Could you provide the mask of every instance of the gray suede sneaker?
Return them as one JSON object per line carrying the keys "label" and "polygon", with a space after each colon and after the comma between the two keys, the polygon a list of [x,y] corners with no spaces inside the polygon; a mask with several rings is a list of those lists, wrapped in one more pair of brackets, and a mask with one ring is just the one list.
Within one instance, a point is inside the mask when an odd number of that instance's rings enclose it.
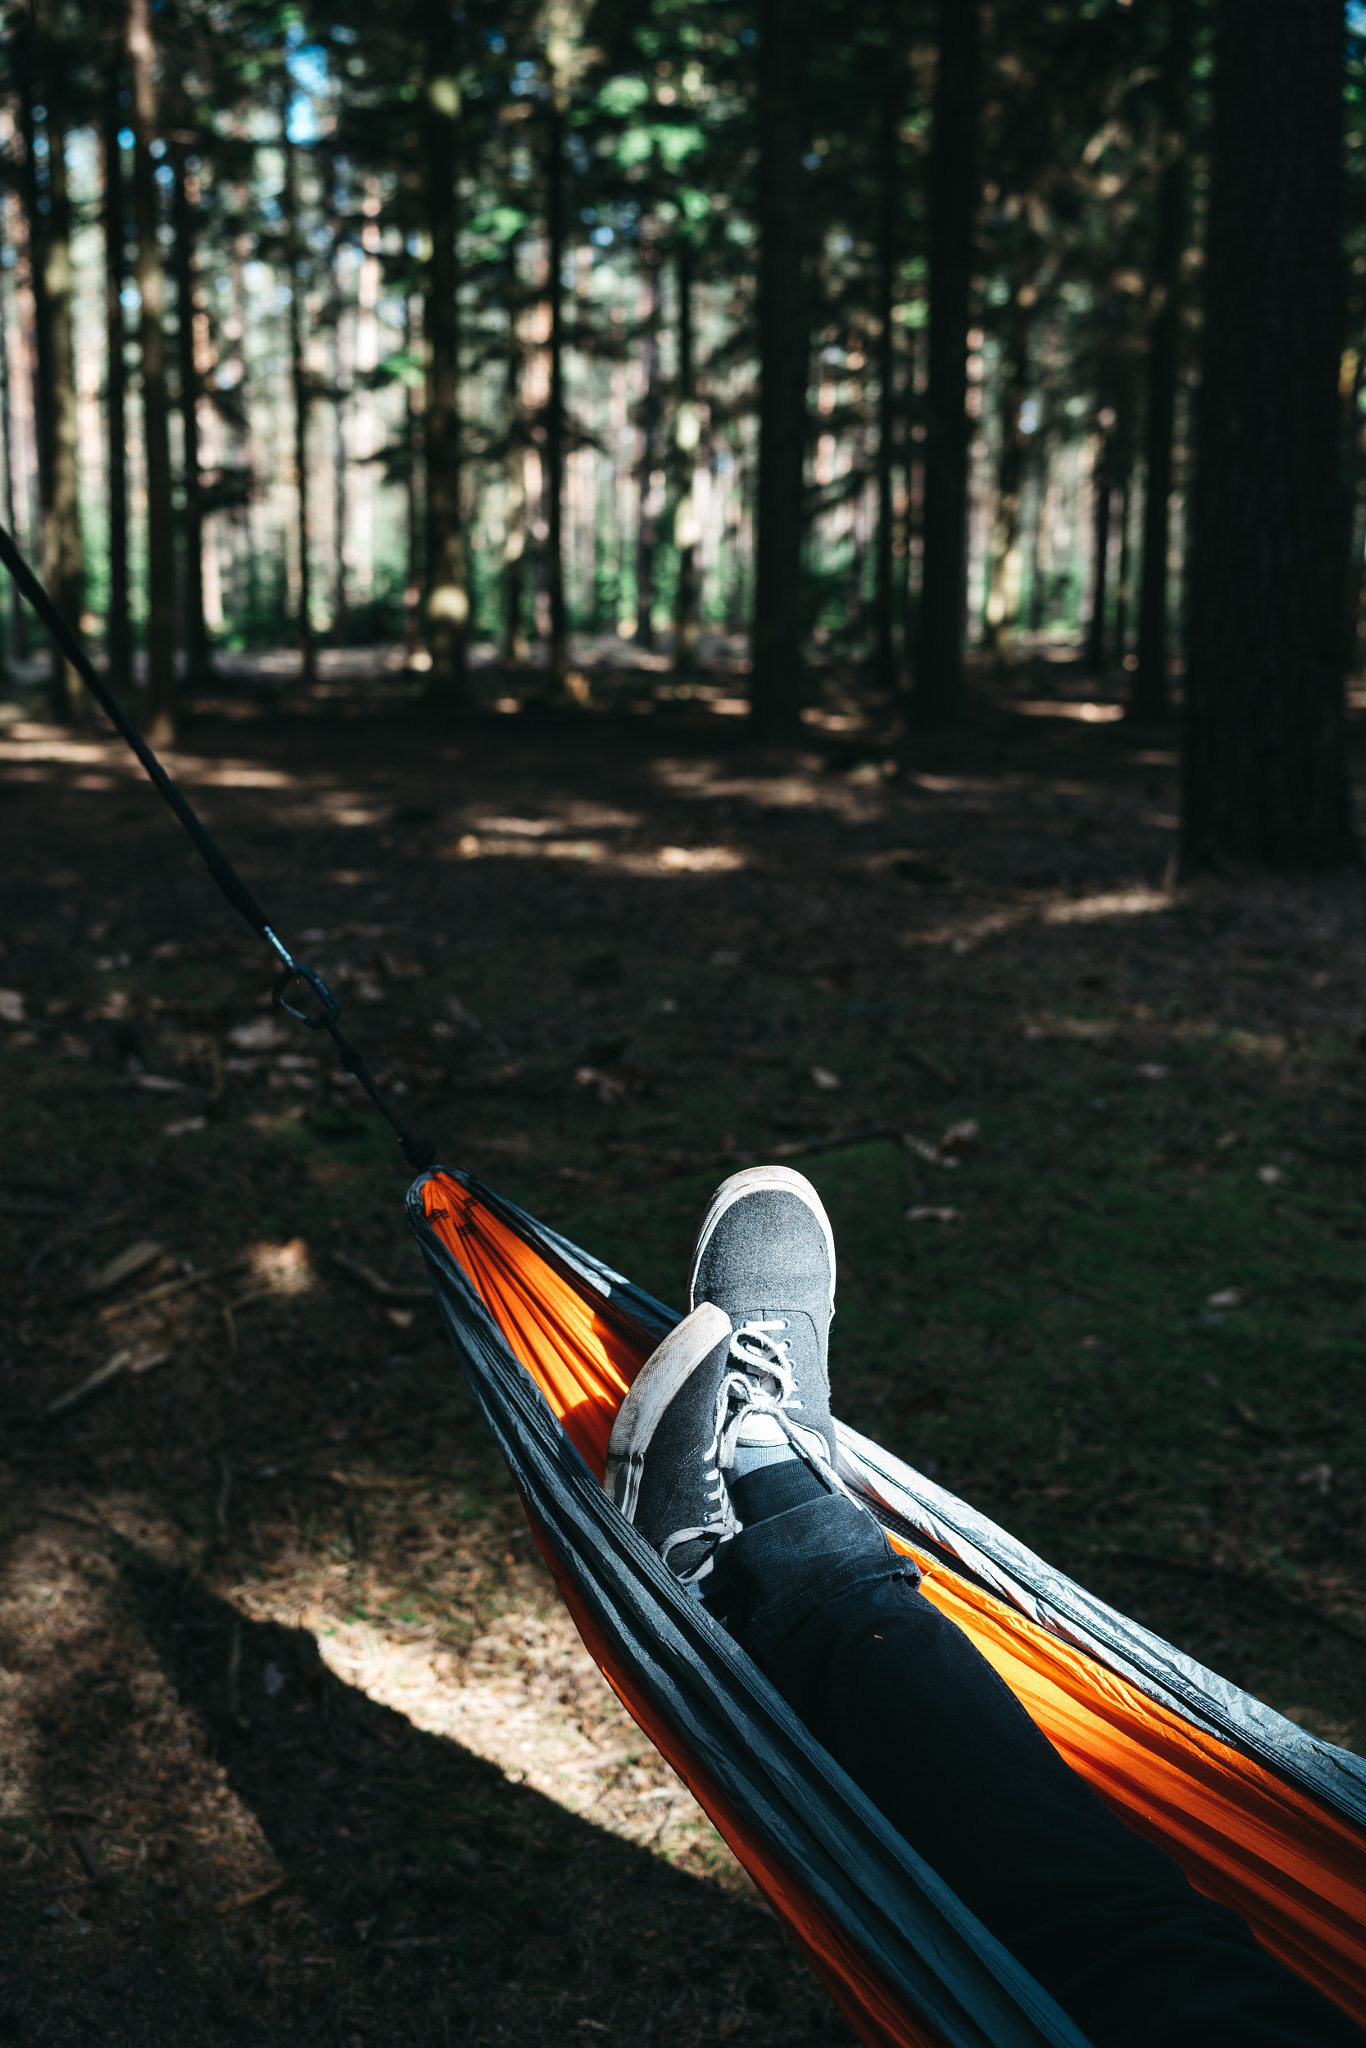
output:
{"label": "gray suede sneaker", "polygon": [[833,1468],[836,1455],[828,1376],[828,1332],[834,1310],[835,1256],[830,1223],[815,1189],[800,1173],[776,1164],[743,1170],[727,1179],[715,1193],[701,1225],[689,1277],[690,1307],[712,1302],[732,1323],[731,1364],[750,1375],[764,1404],[781,1411],[801,1444]]}
{"label": "gray suede sneaker", "polygon": [[732,1461],[736,1438],[752,1403],[753,1386],[731,1357],[731,1325],[723,1310],[704,1302],[669,1334],[642,1367],[622,1405],[611,1432],[604,1487],[618,1507],[660,1555],[664,1563],[691,1591],[712,1573],[725,1547],[740,1530],[724,1476]]}

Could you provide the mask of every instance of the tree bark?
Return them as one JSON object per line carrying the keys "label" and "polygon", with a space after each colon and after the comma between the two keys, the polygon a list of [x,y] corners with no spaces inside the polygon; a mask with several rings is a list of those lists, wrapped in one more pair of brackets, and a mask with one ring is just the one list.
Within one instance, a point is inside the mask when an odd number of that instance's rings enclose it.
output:
{"label": "tree bark", "polygon": [[1188,136],[1190,67],[1194,0],[1170,0],[1169,32],[1165,65],[1163,118],[1165,160],[1158,187],[1152,264],[1151,311],[1146,371],[1145,470],[1136,677],[1127,715],[1140,722],[1166,721],[1171,711],[1168,681],[1169,591],[1168,560],[1174,424],[1179,362],[1181,302],[1181,263],[1187,230],[1190,178]]}
{"label": "tree bark", "polygon": [[[523,412],[523,353],[515,312],[509,313],[506,377],[506,537],[504,545],[504,596],[503,663],[509,669],[521,669],[527,664],[529,649],[523,625],[526,554],[526,448]],[[509,252],[509,290],[515,293],[516,279],[515,252]]]}
{"label": "tree bark", "polygon": [[755,600],[752,636],[752,718],[756,736],[765,743],[790,741],[800,735],[801,665],[801,568],[807,365],[807,342],[802,293],[801,163],[801,87],[805,46],[804,0],[762,0],[760,11],[759,319],[760,381]]}
{"label": "tree bark", "polygon": [[202,487],[198,410],[200,386],[195,347],[195,196],[185,162],[186,150],[178,146],[173,157],[173,245],[178,317],[178,361],[183,439],[183,483],[185,500],[183,609],[187,684],[193,687],[209,680],[211,665],[204,604]]}
{"label": "tree bark", "polygon": [[1112,516],[1113,474],[1113,430],[1101,424],[1098,429],[1100,438],[1092,474],[1092,558],[1091,608],[1084,654],[1086,664],[1098,677],[1105,674],[1107,642],[1108,563]]}
{"label": "tree bark", "polygon": [[158,240],[158,208],[152,147],[157,127],[156,59],[148,0],[128,0],[127,49],[133,96],[134,194],[138,238],[137,281],[141,305],[140,330],[147,500],[148,615],[146,632],[149,736],[159,744],[175,737],[175,626],[174,533],[164,335],[165,289]]}
{"label": "tree bark", "polygon": [[545,429],[544,491],[547,529],[546,578],[550,615],[550,678],[553,691],[563,693],[569,668],[568,626],[564,575],[563,508],[565,452],[563,289],[562,278],[565,242],[564,211],[564,109],[561,88],[554,87],[548,105],[546,148],[546,208],[548,275],[547,285],[551,315],[549,345],[549,391]]}
{"label": "tree bark", "polygon": [[679,675],[691,674],[696,664],[699,629],[699,596],[697,562],[698,527],[693,487],[699,437],[699,425],[696,390],[691,248],[685,237],[678,246],[676,272],[678,299],[678,403],[674,437],[677,474],[674,537],[679,559],[674,610],[675,641],[674,672]]}
{"label": "tree bark", "polygon": [[[72,319],[73,274],[70,245],[70,210],[65,153],[63,53],[57,46],[45,9],[38,13],[21,60],[21,116],[25,148],[25,178],[37,363],[37,430],[41,532],[40,571],[60,614],[76,630],[84,608],[84,573],[78,505],[78,443]],[[52,716],[62,722],[77,716],[83,695],[79,677],[52,647],[48,699]],[[35,91],[45,96],[46,190],[42,189],[38,168]]]}
{"label": "tree bark", "polygon": [[285,175],[283,199],[289,274],[289,325],[294,468],[296,491],[296,537],[299,577],[297,632],[303,682],[310,685],[316,678],[316,647],[311,608],[311,499],[308,460],[308,431],[312,392],[306,357],[306,331],[302,241],[298,227],[297,151],[288,134],[288,95],[281,114]]}
{"label": "tree bark", "polygon": [[466,694],[469,593],[462,521],[456,225],[457,123],[459,108],[450,0],[426,0],[427,75],[425,109],[428,225],[432,241],[424,319],[428,347],[425,419],[427,544],[426,632],[431,661],[427,693],[430,701],[445,708],[461,701]]}
{"label": "tree bark", "polygon": [[[0,195],[0,429],[4,442],[3,488],[6,526],[12,538],[19,539],[16,517],[14,429],[14,412],[10,370],[9,329],[3,297],[5,201]],[[8,628],[6,651],[10,661],[20,660],[28,652],[23,602],[12,579],[7,579],[8,593],[7,600]]]}
{"label": "tree bark", "polygon": [[657,536],[652,502],[652,477],[655,472],[659,418],[659,296],[657,251],[647,245],[641,251],[642,272],[648,300],[641,340],[644,385],[640,414],[641,444],[640,448],[635,586],[635,646],[651,652],[655,646],[653,619]]}
{"label": "tree bark", "polygon": [[877,524],[874,548],[874,679],[877,687],[894,694],[900,681],[895,647],[894,547],[895,519],[893,492],[896,415],[895,401],[894,302],[899,243],[901,188],[897,173],[897,141],[904,94],[904,78],[895,41],[897,23],[893,17],[893,45],[880,97],[878,143],[879,207],[877,249],[877,371],[879,383],[876,462]]}
{"label": "tree bark", "polygon": [[122,70],[116,50],[110,50],[102,113],[105,254],[106,400],[109,589],[105,636],[110,679],[116,689],[123,690],[131,680],[132,644],[129,596],[126,386],[126,329],[122,295],[126,272],[124,184],[120,133],[125,124],[119,97]]}
{"label": "tree bark", "polygon": [[939,49],[927,191],[929,277],[930,281],[922,572],[917,659],[910,717],[918,728],[956,723],[963,711],[962,642],[967,563],[968,452],[966,345],[977,190],[976,143],[980,58],[980,21],[977,0],[940,0],[938,35]]}
{"label": "tree bark", "polygon": [[1341,333],[1343,15],[1335,0],[1269,0],[1255,8],[1218,0],[1202,368],[1197,420],[1183,744],[1181,861],[1184,872],[1251,864],[1285,871],[1325,869],[1353,858],[1346,764],[1341,631],[1343,520],[1339,474],[1338,386]]}
{"label": "tree bark", "polygon": [[1004,667],[1014,658],[1023,576],[1021,521],[1026,452],[1029,438],[1022,429],[1022,412],[1028,392],[1030,339],[1035,291],[1026,283],[1017,290],[1010,330],[1009,359],[1003,370],[1005,378],[996,510],[988,556],[985,618],[988,642],[997,665]]}

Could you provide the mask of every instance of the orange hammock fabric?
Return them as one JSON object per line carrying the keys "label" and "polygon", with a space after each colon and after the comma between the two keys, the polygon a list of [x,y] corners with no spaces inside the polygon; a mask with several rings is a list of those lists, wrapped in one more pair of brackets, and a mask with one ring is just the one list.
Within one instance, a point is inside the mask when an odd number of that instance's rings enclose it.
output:
{"label": "orange hammock fabric", "polygon": [[[1146,1695],[1140,1689],[889,1532],[924,1571],[922,1591],[973,1640],[1063,1757],[1131,1827],[1172,1854],[1198,1889],[1241,1913],[1267,1950],[1334,2000],[1358,2025],[1366,2026],[1366,1843],[1357,1831],[1302,1791]],[[645,1355],[604,1313],[591,1288],[577,1286],[458,1183],[436,1175],[422,1190],[427,1219],[448,1250],[460,1261],[517,1359],[525,1366],[590,1469],[601,1479],[613,1418]],[[843,1938],[812,1909],[791,1876],[760,1847],[611,1659],[577,1599],[556,1572],[588,1648],[635,1719],[684,1778],[729,1844],[800,1938],[818,1971],[866,2042],[914,2044],[927,2040]]]}

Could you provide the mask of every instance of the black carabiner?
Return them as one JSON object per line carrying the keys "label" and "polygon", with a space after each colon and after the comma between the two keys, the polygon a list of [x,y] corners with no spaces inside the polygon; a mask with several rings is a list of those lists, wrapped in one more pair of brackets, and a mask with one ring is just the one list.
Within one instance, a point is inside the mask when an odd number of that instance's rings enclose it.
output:
{"label": "black carabiner", "polygon": [[[273,989],[272,1000],[274,1005],[312,1029],[328,1029],[340,1016],[340,1005],[322,978],[311,967],[298,963],[291,963],[280,976]],[[322,1010],[313,1016],[286,1000],[284,992],[296,981],[305,981],[314,989],[321,1001]]]}

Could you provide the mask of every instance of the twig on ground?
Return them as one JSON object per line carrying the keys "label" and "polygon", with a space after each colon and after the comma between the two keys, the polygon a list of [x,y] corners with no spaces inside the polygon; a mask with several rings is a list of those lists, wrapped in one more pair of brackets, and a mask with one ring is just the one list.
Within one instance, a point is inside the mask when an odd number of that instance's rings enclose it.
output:
{"label": "twig on ground", "polygon": [[394,1301],[427,1301],[431,1299],[430,1289],[425,1286],[414,1286],[391,1283],[362,1262],[335,1250],[331,1255],[333,1263],[359,1280],[372,1292],[384,1299]]}
{"label": "twig on ground", "polygon": [[776,1160],[815,1155],[853,1145],[884,1140],[896,1143],[901,1142],[899,1133],[893,1126],[885,1124],[845,1127],[805,1140],[786,1143],[769,1148],[769,1155]]}
{"label": "twig on ground", "polygon": [[140,1352],[134,1347],[119,1350],[84,1380],[48,1404],[44,1413],[50,1420],[70,1410],[126,1372],[134,1377],[166,1362],[172,1355],[170,1347],[151,1352]]}
{"label": "twig on ground", "polygon": [[76,1292],[75,1300],[83,1301],[113,1290],[160,1260],[165,1254],[165,1246],[155,1240],[141,1240],[117,1256],[96,1273]]}
{"label": "twig on ground", "polygon": [[233,1473],[231,1463],[226,1453],[220,1452],[217,1459],[220,1476],[220,1483],[214,1510],[215,1527],[220,1535],[228,1534],[228,1513],[232,1487]]}
{"label": "twig on ground", "polygon": [[1053,1275],[1053,1283],[1064,1291],[1070,1291],[1089,1299],[1108,1309],[1124,1314],[1142,1322],[1171,1338],[1181,1341],[1186,1333],[1140,1307],[1119,1299],[1098,1288],[1069,1276]]}
{"label": "twig on ground", "polygon": [[64,1520],[101,1533],[108,1533],[109,1526],[101,1520],[55,1505],[40,1505],[34,1511],[40,1517]]}
{"label": "twig on ground", "polygon": [[219,1902],[214,1908],[216,1914],[225,1915],[242,1910],[271,1896],[287,1882],[286,1876],[282,1874],[264,1885]]}
{"label": "twig on ground", "polygon": [[127,1301],[111,1305],[100,1312],[101,1321],[109,1321],[197,1288],[241,1270],[251,1263],[251,1253],[243,1253],[230,1260],[163,1283]]}
{"label": "twig on ground", "polygon": [[948,1090],[955,1090],[958,1084],[956,1075],[932,1055],[921,1048],[903,1041],[898,1048],[901,1055],[936,1079]]}
{"label": "twig on ground", "polygon": [[240,1618],[234,1620],[231,1633],[227,1675],[227,1696],[229,1713],[235,1725],[242,1731],[248,1730],[251,1724],[242,1709],[240,1694],[242,1643],[242,1623]]}
{"label": "twig on ground", "polygon": [[74,1852],[91,1882],[103,1889],[112,1889],[116,1883],[114,1877],[102,1864],[85,1832],[81,1828],[73,1827],[68,1829],[68,1839]]}

